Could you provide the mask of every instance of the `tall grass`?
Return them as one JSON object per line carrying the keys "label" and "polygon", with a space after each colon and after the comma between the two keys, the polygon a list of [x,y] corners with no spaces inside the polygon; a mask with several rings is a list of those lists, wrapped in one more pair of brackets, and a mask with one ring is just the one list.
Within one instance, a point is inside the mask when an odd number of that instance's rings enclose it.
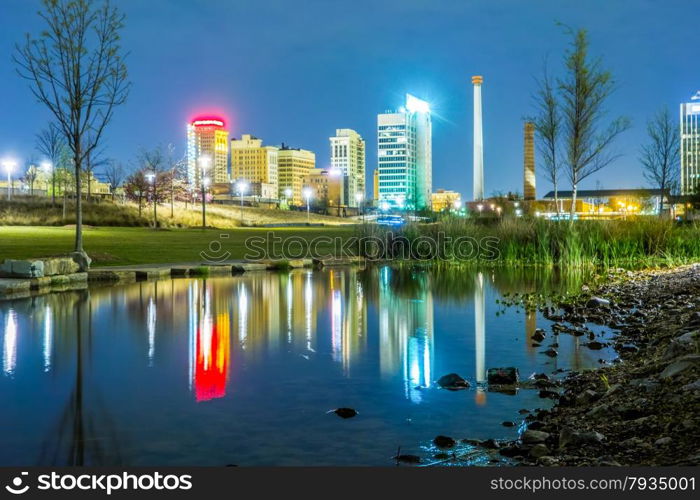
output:
{"label": "tall grass", "polygon": [[[445,242],[434,246],[427,260],[485,263],[530,264],[588,266],[605,266],[618,265],[631,266],[676,265],[700,260],[700,227],[697,223],[681,225],[672,221],[643,217],[627,220],[595,221],[577,221],[573,224],[529,218],[506,218],[499,220],[451,218],[432,224],[408,224],[398,229],[367,225],[360,227],[361,236],[379,237],[386,241],[390,232],[395,240],[402,236],[411,243],[412,252],[419,238]],[[478,243],[478,252],[468,256],[456,252],[454,239],[468,237]],[[398,258],[389,245],[383,248],[383,258]],[[496,252],[485,251],[485,241],[490,241]],[[419,254],[425,259],[426,246]],[[418,257],[404,254],[403,257]]]}

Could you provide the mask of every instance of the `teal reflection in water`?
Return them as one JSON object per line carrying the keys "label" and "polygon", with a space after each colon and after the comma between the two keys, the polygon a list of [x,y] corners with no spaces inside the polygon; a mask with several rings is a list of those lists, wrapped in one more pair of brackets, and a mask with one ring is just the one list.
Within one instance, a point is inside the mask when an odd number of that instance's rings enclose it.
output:
{"label": "teal reflection in water", "polygon": [[[548,359],[529,340],[537,325],[547,329],[549,322],[537,314],[510,310],[496,317],[496,300],[502,293],[576,289],[584,276],[544,270],[434,271],[413,267],[378,267],[365,269],[295,270],[288,273],[251,273],[228,278],[175,280],[99,288],[0,302],[2,361],[0,426],[8,431],[0,439],[0,464],[5,465],[339,465],[388,465],[396,449],[423,454],[437,433],[458,437],[513,437],[516,430],[500,427],[501,420],[519,420],[518,409],[547,406],[532,390],[510,395],[488,392],[485,386],[486,369],[495,366],[517,366],[525,377],[534,372],[595,366],[598,358],[609,353],[589,351],[574,337],[560,336],[559,359]],[[439,389],[434,380],[453,371],[472,381],[473,389],[456,393]],[[359,416],[343,421],[326,411],[341,406],[357,408]]]}

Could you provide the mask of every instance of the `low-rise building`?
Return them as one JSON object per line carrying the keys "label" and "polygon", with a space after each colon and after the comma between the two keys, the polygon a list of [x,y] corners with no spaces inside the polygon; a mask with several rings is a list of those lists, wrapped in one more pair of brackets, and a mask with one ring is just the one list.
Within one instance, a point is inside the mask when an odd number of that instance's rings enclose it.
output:
{"label": "low-rise building", "polygon": [[432,203],[432,211],[439,212],[456,208],[456,205],[461,205],[461,193],[449,190],[439,189],[431,195]]}

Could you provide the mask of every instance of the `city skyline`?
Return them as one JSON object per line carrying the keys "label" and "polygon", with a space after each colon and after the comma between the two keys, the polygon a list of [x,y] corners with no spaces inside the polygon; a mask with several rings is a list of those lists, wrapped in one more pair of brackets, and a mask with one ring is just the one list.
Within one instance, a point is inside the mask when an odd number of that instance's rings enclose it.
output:
{"label": "city skyline", "polygon": [[[645,185],[638,161],[638,147],[645,139],[645,121],[664,104],[673,112],[697,90],[696,72],[673,54],[700,35],[684,26],[693,24],[681,2],[670,2],[663,11],[649,17],[653,2],[619,2],[605,7],[606,16],[596,16],[596,9],[545,2],[535,7],[518,2],[501,3],[498,7],[477,1],[471,5],[430,5],[418,1],[377,6],[380,21],[390,12],[407,23],[423,19],[428,26],[441,26],[445,37],[435,40],[419,37],[424,46],[392,59],[388,49],[367,50],[366,42],[379,47],[384,40],[391,40],[391,46],[412,39],[412,29],[378,29],[378,20],[339,19],[336,6],[313,3],[289,13],[282,2],[245,3],[238,5],[191,2],[186,6],[157,1],[146,4],[125,0],[119,3],[128,18],[122,42],[131,53],[128,62],[134,90],[129,101],[116,115],[105,136],[108,156],[132,163],[140,146],[174,143],[181,154],[186,151],[180,127],[199,113],[216,113],[226,118],[232,137],[248,133],[265,138],[269,144],[291,143],[320,154],[318,168],[328,168],[327,141],[336,128],[352,128],[364,137],[373,137],[373,117],[387,108],[397,107],[406,91],[427,98],[433,111],[434,160],[433,187],[453,189],[465,195],[472,192],[471,177],[454,175],[471,167],[470,74],[484,74],[490,85],[484,95],[485,191],[522,191],[522,122],[532,108],[530,97],[544,58],[548,55],[553,69],[561,63],[559,56],[568,39],[555,21],[590,30],[592,55],[601,56],[621,85],[609,103],[612,111],[630,116],[634,128],[623,135],[616,147],[624,156],[601,174],[588,178],[581,188],[592,187],[599,181],[607,188],[633,188]],[[34,153],[34,135],[46,122],[48,114],[32,97],[24,81],[15,76],[9,56],[1,65],[7,77],[0,84],[7,115],[21,118],[0,123],[0,153],[25,161]],[[211,38],[200,22],[216,8],[218,12],[217,24],[233,18],[245,19],[239,34],[231,35],[236,52],[252,49],[250,67],[239,67],[233,57],[229,65],[207,65],[215,55],[187,58],[202,46],[185,47],[178,43],[184,36]],[[0,47],[7,52],[39,23],[35,13],[39,2],[9,2],[0,7],[3,17],[15,20],[0,36]],[[306,39],[291,33],[279,34],[279,28],[289,17],[303,16],[317,6],[323,21]],[[274,36],[261,46],[259,35],[249,36],[262,22],[262,11]],[[370,139],[367,144],[367,184],[375,165],[377,141]],[[160,10],[172,20],[170,26],[141,29]],[[156,60],[172,65],[185,63],[187,70],[152,72]],[[351,58],[360,53],[348,70],[333,58],[338,54]],[[269,80],[270,72],[290,70],[295,78]],[[368,41],[353,47],[338,40],[347,38]],[[543,192],[550,187],[538,171],[537,182]],[[135,51],[148,36],[149,51]],[[650,65],[658,65],[663,71],[648,72]],[[335,29],[348,36],[335,38]],[[342,102],[332,98],[342,92]],[[531,23],[521,23],[524,14]],[[678,27],[668,31],[662,25]]]}

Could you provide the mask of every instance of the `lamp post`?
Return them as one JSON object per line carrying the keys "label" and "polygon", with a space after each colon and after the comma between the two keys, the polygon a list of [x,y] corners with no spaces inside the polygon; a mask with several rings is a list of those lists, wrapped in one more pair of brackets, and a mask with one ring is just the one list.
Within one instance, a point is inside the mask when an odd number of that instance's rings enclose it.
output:
{"label": "lamp post", "polygon": [[153,204],[153,214],[154,220],[153,218],[154,229],[157,228],[157,211],[156,188],[156,173],[150,173],[145,176],[147,180],[151,185],[151,197]]}
{"label": "lamp post", "polygon": [[243,180],[239,180],[237,183],[237,189],[240,196],[240,211],[241,225],[243,221],[243,198],[244,194],[247,190],[248,186],[247,182]]}
{"label": "lamp post", "polygon": [[307,210],[307,224],[311,223],[310,222],[310,200],[312,196],[312,189],[309,187],[305,187],[302,193],[304,198],[306,202]]}
{"label": "lamp post", "polygon": [[7,201],[11,201],[12,181],[11,175],[16,165],[16,162],[12,160],[3,160],[2,164],[6,171],[7,175],[8,182]]}
{"label": "lamp post", "polygon": [[205,174],[210,164],[211,160],[209,157],[203,156],[198,159],[200,167],[200,187],[202,199],[202,228],[205,229],[206,227],[206,209],[205,178]]}
{"label": "lamp post", "polygon": [[358,204],[358,208],[360,211],[361,219],[364,224],[364,213],[362,203],[364,198],[364,194],[361,192],[357,192],[355,195],[355,200],[356,200]]}

